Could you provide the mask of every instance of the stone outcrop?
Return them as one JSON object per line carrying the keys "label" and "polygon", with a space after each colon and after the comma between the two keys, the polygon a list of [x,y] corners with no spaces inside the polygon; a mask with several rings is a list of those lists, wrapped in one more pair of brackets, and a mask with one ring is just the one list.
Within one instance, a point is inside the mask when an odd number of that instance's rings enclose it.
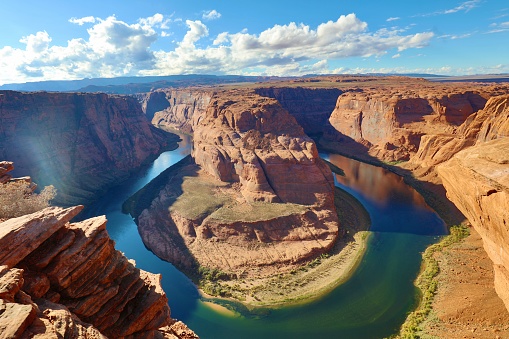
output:
{"label": "stone outcrop", "polygon": [[214,92],[210,89],[206,90],[194,89],[164,89],[162,90],[154,91],[147,94],[142,100],[142,108],[150,121],[157,126],[162,126],[188,133],[193,133],[194,127],[197,123],[200,116],[204,114]]}
{"label": "stone outcrop", "polygon": [[137,269],[134,264],[117,251],[106,230],[106,218],[102,216],[75,223],[68,222],[81,211],[82,205],[70,208],[50,207],[32,214],[7,220],[0,224],[0,330],[2,338],[13,338],[40,337],[91,338],[152,337],[156,335],[168,337],[179,337],[168,327],[176,323],[171,318],[166,296],[160,285],[160,276]]}
{"label": "stone outcrop", "polygon": [[490,99],[484,110],[480,112],[472,119],[470,133],[467,127],[464,135],[475,136],[477,131],[477,139],[474,146],[467,148],[453,156],[450,160],[437,167],[438,172],[447,191],[447,195],[464,214],[476,229],[483,239],[484,248],[493,262],[495,274],[495,288],[509,311],[509,137],[508,123],[509,115],[509,96],[503,96]]}
{"label": "stone outcrop", "polygon": [[194,123],[194,139],[193,160],[179,166],[178,171],[170,176],[168,183],[148,209],[137,215],[139,230],[146,245],[162,258],[187,268],[197,265],[218,269],[229,274],[244,275],[269,275],[281,270],[289,270],[292,266],[314,257],[330,249],[338,235],[338,224],[334,204],[332,173],[327,165],[319,158],[316,146],[290,114],[275,99],[261,96],[250,90],[229,90],[218,92],[212,97],[206,110]]}
{"label": "stone outcrop", "polygon": [[175,144],[177,137],[157,129],[149,124],[141,109],[140,105],[134,98],[99,94],[67,93],[22,93],[10,91],[0,91],[0,159],[5,159],[16,163],[16,174],[21,173],[30,175],[40,186],[54,185],[58,191],[57,202],[67,205],[87,202],[95,198],[108,187],[126,179],[130,174],[159,153],[164,147]]}

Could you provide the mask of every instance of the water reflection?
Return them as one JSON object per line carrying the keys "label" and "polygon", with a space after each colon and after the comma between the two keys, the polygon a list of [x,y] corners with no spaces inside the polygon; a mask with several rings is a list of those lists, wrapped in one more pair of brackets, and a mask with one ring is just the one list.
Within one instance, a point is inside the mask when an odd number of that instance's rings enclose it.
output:
{"label": "water reflection", "polygon": [[419,193],[404,183],[403,178],[387,170],[341,156],[333,154],[328,155],[322,154],[323,157],[327,157],[330,162],[344,170],[345,176],[336,176],[336,184],[346,190],[360,200],[369,212],[372,220],[371,231],[382,232],[399,232],[426,235],[442,235],[447,233],[445,224],[427,204]]}
{"label": "water reflection", "polygon": [[443,234],[445,230],[443,223],[426,205],[420,196],[393,174],[378,168],[335,155],[330,155],[329,160],[345,171],[345,177],[338,177],[338,185],[347,190],[362,202],[371,215],[373,225],[371,230],[379,232],[370,237],[367,251],[360,265],[350,280],[322,298],[308,304],[268,311],[259,317],[229,317],[214,311],[200,301],[196,288],[187,278],[170,264],[159,259],[143,245],[132,217],[121,213],[121,205],[131,195],[144,186],[168,167],[176,163],[190,152],[192,141],[184,136],[180,149],[164,153],[153,163],[121,186],[111,190],[83,213],[82,218],[106,213],[108,219],[107,230],[116,243],[116,247],[128,257],[136,260],[137,267],[163,275],[162,285],[168,296],[173,317],[184,321],[204,339],[209,338],[376,338],[387,337],[396,332],[408,312],[417,301],[413,284],[420,266],[420,253],[430,244],[436,241],[436,237],[423,236],[418,234]]}

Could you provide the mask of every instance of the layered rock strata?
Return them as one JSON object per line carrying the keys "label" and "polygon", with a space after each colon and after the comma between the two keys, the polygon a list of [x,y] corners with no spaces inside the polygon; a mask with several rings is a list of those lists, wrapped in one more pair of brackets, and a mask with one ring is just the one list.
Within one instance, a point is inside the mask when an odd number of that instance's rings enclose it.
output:
{"label": "layered rock strata", "polygon": [[340,135],[336,136],[336,140],[345,141],[351,140],[364,145],[368,148],[371,155],[384,160],[394,161],[399,160],[409,160],[418,150],[423,136],[433,134],[452,135],[468,116],[484,107],[487,99],[480,94],[471,91],[461,92],[454,92],[447,94],[433,93],[430,88],[431,92],[425,93],[398,90],[388,91],[367,91],[346,93],[340,96],[330,118],[330,123]]}
{"label": "layered rock strata", "polygon": [[255,92],[259,95],[276,99],[281,105],[285,109],[293,116],[304,130],[304,132],[310,135],[322,133],[329,124],[328,120],[334,108],[338,97],[344,92],[336,88],[311,88],[299,87],[295,88],[281,87],[265,87],[256,89]]}
{"label": "layered rock strata", "polygon": [[[338,225],[334,205],[332,172],[320,159],[315,145],[291,115],[274,99],[261,96],[249,90],[231,90],[218,93],[211,100],[206,111],[197,121],[194,128],[194,141],[193,160],[177,171],[149,208],[141,213],[138,218],[139,228],[146,245],[162,258],[184,266],[199,265],[220,270],[228,274],[245,275],[269,275],[281,270],[289,270],[292,266],[326,251],[333,245],[338,233]],[[200,192],[199,197],[193,197],[194,192]]]}
{"label": "layered rock strata", "polygon": [[448,161],[437,167],[438,172],[447,191],[448,196],[464,214],[482,237],[484,247],[493,263],[495,274],[495,288],[509,311],[509,144],[509,96],[491,98],[485,109],[474,117],[471,124],[477,132],[477,140],[474,145],[456,154]]}
{"label": "layered rock strata", "polygon": [[185,89],[165,89],[154,91],[147,94],[142,101],[142,108],[150,121],[157,126],[162,126],[177,130],[186,133],[193,133],[194,127],[197,123],[200,117],[206,110],[213,94],[213,90]]}
{"label": "layered rock strata", "polygon": [[0,91],[0,158],[16,162],[16,173],[28,174],[41,186],[54,185],[58,190],[57,202],[68,205],[87,202],[95,198],[108,187],[125,179],[138,168],[159,153],[164,146],[175,145],[178,138],[155,128],[149,124],[141,109],[140,105],[134,98],[99,94],[65,93],[22,93],[10,91]]}
{"label": "layered rock strata", "polygon": [[[83,208],[78,206],[69,208],[49,207],[39,212],[7,220],[0,224],[0,331],[3,338],[48,337],[89,338],[152,337],[157,334],[162,336],[175,321],[171,319],[166,296],[160,285],[160,275],[155,275],[136,268],[133,263],[116,250],[106,231],[106,220],[104,216],[73,223],[68,222]],[[165,328],[160,333],[159,328]]]}

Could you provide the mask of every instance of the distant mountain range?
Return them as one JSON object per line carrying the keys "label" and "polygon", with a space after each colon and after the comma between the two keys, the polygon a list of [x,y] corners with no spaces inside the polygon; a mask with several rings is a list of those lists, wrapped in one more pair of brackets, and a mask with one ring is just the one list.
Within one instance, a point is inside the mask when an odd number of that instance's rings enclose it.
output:
{"label": "distant mountain range", "polygon": [[7,84],[0,86],[0,90],[33,91],[72,92],[101,92],[121,94],[130,94],[144,92],[148,92],[154,89],[168,87],[183,87],[204,85],[227,84],[234,83],[267,81],[281,78],[264,76],[216,75],[173,75],[171,76],[124,77],[110,78],[97,78],[77,80],[68,80],[46,81],[33,82],[14,84]]}
{"label": "distant mountain range", "polygon": [[[76,80],[65,80],[45,81],[10,84],[5,84],[0,86],[0,90],[12,90],[28,92],[37,91],[60,92],[101,92],[115,94],[130,94],[146,92],[160,88],[172,87],[176,88],[194,86],[206,86],[222,84],[244,83],[265,82],[273,80],[280,80],[289,79],[294,77],[258,76],[224,75],[172,75],[167,76],[126,77],[106,78],[96,78]],[[495,74],[460,76],[449,76],[430,74],[411,73],[405,74],[384,74],[373,73],[362,75],[375,76],[403,76],[424,78],[431,81],[448,82],[465,82],[469,81],[478,82],[509,82],[509,74]],[[304,78],[324,76],[325,75],[309,74]]]}

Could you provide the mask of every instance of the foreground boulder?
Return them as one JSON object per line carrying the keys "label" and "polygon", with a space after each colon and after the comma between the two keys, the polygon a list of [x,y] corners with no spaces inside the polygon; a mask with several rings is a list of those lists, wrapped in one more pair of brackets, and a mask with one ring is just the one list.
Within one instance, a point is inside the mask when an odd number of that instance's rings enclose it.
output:
{"label": "foreground boulder", "polygon": [[0,338],[48,337],[89,338],[152,337],[158,333],[167,337],[179,337],[167,327],[176,323],[171,318],[166,296],[160,285],[160,276],[137,269],[134,264],[117,251],[106,230],[106,218],[102,216],[75,223],[68,222],[81,211],[82,205],[70,208],[50,207],[32,214],[6,220],[0,224]]}

